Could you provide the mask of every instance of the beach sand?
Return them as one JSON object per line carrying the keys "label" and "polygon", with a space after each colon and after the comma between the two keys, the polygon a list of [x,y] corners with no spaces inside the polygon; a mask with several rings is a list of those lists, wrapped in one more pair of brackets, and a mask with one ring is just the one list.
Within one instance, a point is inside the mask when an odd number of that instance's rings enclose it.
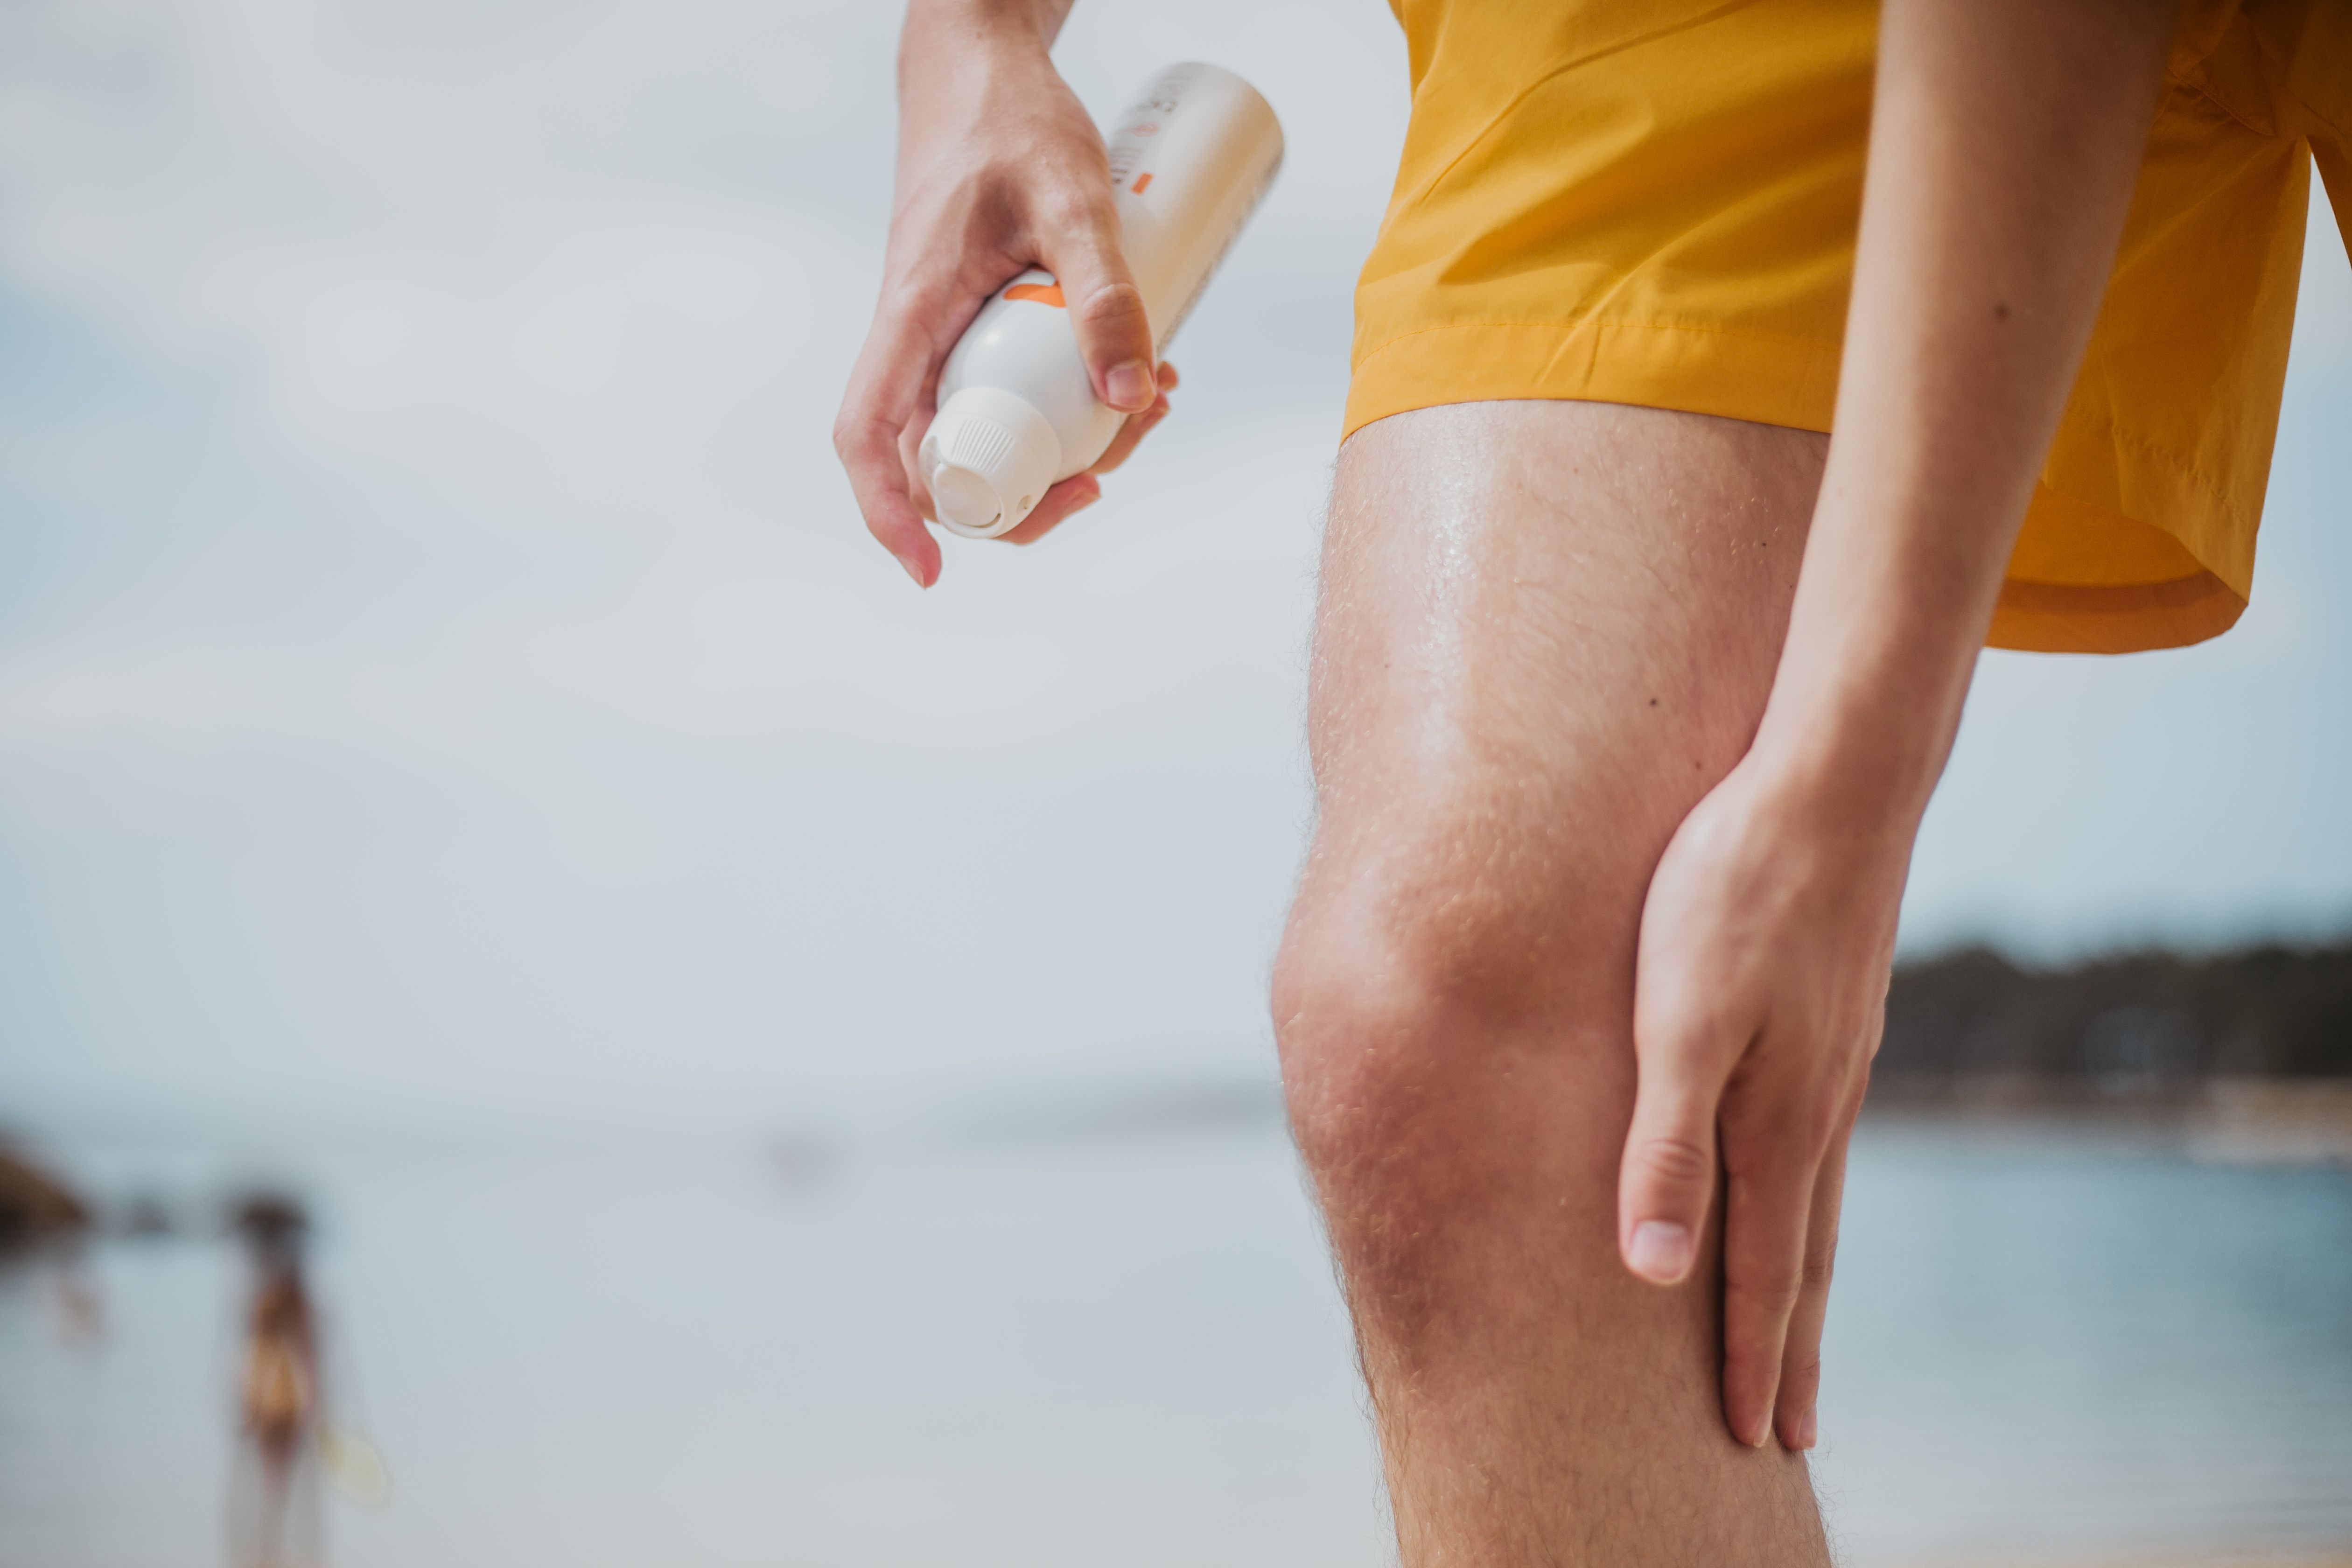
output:
{"label": "beach sand", "polygon": [[[2221,1079],[2210,1085],[2202,1105],[2190,1121],[2191,1151],[2200,1157],[2235,1163],[2352,1163],[2352,1081],[2338,1079]],[[2341,1556],[2327,1560],[2331,1565],[2346,1561]]]}
{"label": "beach sand", "polygon": [[2352,1165],[2352,1079],[2216,1078],[2167,1093],[2104,1095],[2079,1082],[2019,1075],[1985,1075],[1946,1082],[1874,1081],[1864,1116],[1874,1124],[2017,1132],[2134,1139],[2169,1147],[2205,1163],[2260,1166]]}

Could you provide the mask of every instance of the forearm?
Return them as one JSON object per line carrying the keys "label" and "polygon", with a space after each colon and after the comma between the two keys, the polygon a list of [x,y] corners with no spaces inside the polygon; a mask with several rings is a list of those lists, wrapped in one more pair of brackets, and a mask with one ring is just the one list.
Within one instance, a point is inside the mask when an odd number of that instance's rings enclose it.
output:
{"label": "forearm", "polygon": [[2090,334],[2136,181],[2177,7],[2172,0],[1885,0],[1864,208],[1832,443],[1775,688],[1758,741],[1759,751],[1822,785],[1833,808],[1907,841],[1944,763],[2010,552]]}

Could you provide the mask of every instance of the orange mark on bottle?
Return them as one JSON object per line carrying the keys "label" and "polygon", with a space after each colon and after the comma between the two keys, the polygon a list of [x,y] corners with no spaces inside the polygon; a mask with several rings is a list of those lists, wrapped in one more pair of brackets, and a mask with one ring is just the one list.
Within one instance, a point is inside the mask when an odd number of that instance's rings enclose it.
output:
{"label": "orange mark on bottle", "polygon": [[1153,180],[1153,172],[1146,172],[1138,175],[1131,186],[1132,193],[1140,195]]}
{"label": "orange mark on bottle", "polygon": [[1066,301],[1057,283],[1050,284],[1025,283],[1013,285],[1004,291],[1003,298],[1007,300],[1034,300],[1055,308],[1066,308]]}

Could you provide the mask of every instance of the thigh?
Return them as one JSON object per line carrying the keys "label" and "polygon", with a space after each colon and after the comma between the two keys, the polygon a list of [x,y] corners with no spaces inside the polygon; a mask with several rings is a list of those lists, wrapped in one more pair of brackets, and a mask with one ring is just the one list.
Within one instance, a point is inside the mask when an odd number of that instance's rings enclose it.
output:
{"label": "thigh", "polygon": [[1591,997],[1594,979],[1607,978],[1629,1014],[1633,946],[1649,873],[1683,816],[1742,754],[1760,717],[1783,636],[1827,438],[1809,432],[1640,406],[1564,401],[1515,401],[1444,405],[1394,416],[1362,428],[1341,448],[1326,542],[1311,681],[1310,731],[1319,822],[1301,899],[1349,904],[1440,976],[1535,1007],[1556,984]]}

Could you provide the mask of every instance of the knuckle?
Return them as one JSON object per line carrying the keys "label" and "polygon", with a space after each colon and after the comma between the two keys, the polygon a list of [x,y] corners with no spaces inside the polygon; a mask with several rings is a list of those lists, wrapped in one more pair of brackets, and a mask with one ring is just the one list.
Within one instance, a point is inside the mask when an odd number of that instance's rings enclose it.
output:
{"label": "knuckle", "polygon": [[1107,184],[1099,185],[1093,180],[1064,176],[1052,179],[1032,197],[1034,220],[1045,230],[1069,239],[1091,242],[1106,241],[1115,230],[1112,204]]}
{"label": "knuckle", "polygon": [[897,433],[885,419],[865,412],[845,409],[833,428],[834,450],[856,481],[862,474],[870,477],[873,465],[895,448]]}
{"label": "knuckle", "polygon": [[1646,994],[1637,989],[1636,1024],[1637,1049],[1680,1054],[1703,1046],[1714,1037],[1719,1022],[1711,1005],[1695,996],[1688,987],[1654,987]]}
{"label": "knuckle", "polygon": [[1769,1385],[1776,1381],[1780,1368],[1777,1348],[1769,1344],[1760,1333],[1743,1342],[1735,1331],[1726,1343],[1724,1365],[1726,1387],[1737,1386],[1748,1394],[1744,1402],[1752,1405],[1763,1402],[1758,1384]]}
{"label": "knuckle", "polygon": [[1836,1132],[1839,1120],[1834,1110],[1817,1109],[1808,1102],[1770,1104],[1751,1096],[1727,1100],[1722,1135],[1726,1170],[1735,1182],[1772,1188],[1787,1185],[1810,1185]]}
{"label": "knuckle", "polygon": [[1636,1159],[1642,1173],[1662,1183],[1679,1187],[1696,1186],[1709,1181],[1713,1173],[1712,1153],[1696,1141],[1681,1137],[1664,1136],[1645,1139],[1641,1145]]}
{"label": "knuckle", "polygon": [[1801,1270],[1776,1267],[1746,1270],[1728,1269],[1726,1280],[1727,1295],[1765,1310],[1776,1317],[1791,1310],[1800,1294]]}
{"label": "knuckle", "polygon": [[1736,1081],[1735,1067],[1748,1032],[1728,1015],[1702,1001],[1677,1000],[1654,1004],[1647,1012],[1637,1012],[1634,1044],[1636,1057],[1645,1071],[1710,1082],[1722,1089]]}
{"label": "knuckle", "polygon": [[1826,1148],[1835,1136],[1843,1118],[1844,1097],[1838,1088],[1833,1086],[1816,1092],[1806,1103],[1801,1126],[1809,1146],[1816,1152]]}
{"label": "knuckle", "polygon": [[1775,1145],[1771,1152],[1775,1162],[1790,1159],[1808,1170],[1817,1167],[1828,1151],[1837,1131],[1835,1111],[1808,1106],[1798,1108],[1790,1123],[1776,1131],[1762,1135]]}
{"label": "knuckle", "polygon": [[1141,323],[1147,315],[1140,290],[1131,282],[1121,279],[1105,282],[1092,290],[1079,307],[1078,317],[1087,325],[1097,327]]}
{"label": "knuckle", "polygon": [[1769,1180],[1785,1162],[1785,1152],[1774,1143],[1768,1135],[1758,1135],[1752,1129],[1730,1123],[1723,1129],[1723,1158],[1727,1178],[1735,1186],[1752,1188]]}
{"label": "knuckle", "polygon": [[919,268],[896,272],[886,278],[877,300],[877,318],[887,324],[907,318],[919,319],[938,307],[945,296],[948,279],[936,266],[927,265]]}
{"label": "knuckle", "polygon": [[853,416],[845,408],[835,421],[832,429],[832,444],[837,458],[846,463],[857,454],[860,443],[859,438],[865,421]]}

